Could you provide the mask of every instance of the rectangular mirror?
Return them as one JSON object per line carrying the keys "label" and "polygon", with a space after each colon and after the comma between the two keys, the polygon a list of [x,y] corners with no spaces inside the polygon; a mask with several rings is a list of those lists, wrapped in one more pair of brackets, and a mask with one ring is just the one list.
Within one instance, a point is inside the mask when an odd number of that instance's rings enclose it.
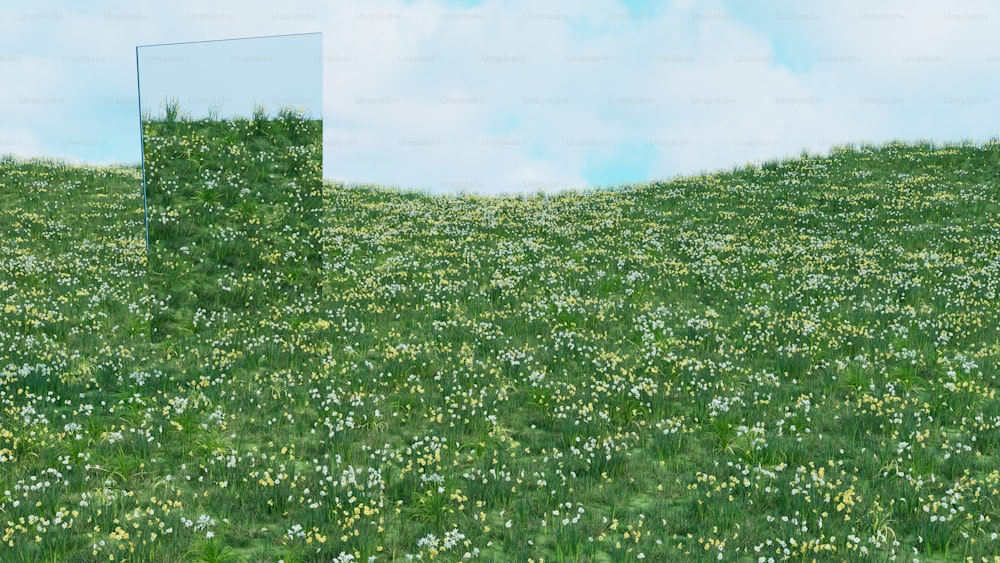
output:
{"label": "rectangular mirror", "polygon": [[151,334],[153,342],[214,330],[238,317],[263,313],[295,296],[318,295],[322,273],[322,37],[322,33],[144,46],[137,47],[149,288],[153,301]]}

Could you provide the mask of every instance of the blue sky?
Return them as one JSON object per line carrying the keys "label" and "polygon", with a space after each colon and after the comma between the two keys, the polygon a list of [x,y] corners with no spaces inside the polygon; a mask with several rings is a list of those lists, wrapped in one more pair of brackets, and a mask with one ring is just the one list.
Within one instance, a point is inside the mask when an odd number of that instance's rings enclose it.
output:
{"label": "blue sky", "polygon": [[[1000,14],[990,0],[757,0],[356,0],[279,2],[259,0],[107,1],[95,4],[50,0],[8,1],[0,5],[0,151],[99,163],[140,161],[135,46],[268,35],[323,32],[323,56],[324,176],[338,181],[387,183],[433,191],[528,192],[644,181],[828,149],[832,144],[899,139],[986,140],[999,135],[1000,111]],[[248,97],[276,98],[269,88],[294,82],[268,74]],[[235,98],[203,80],[206,91],[190,98]]]}
{"label": "blue sky", "polygon": [[251,117],[255,109],[262,107],[272,115],[285,108],[297,110],[305,116],[322,117],[322,33],[311,33],[214,41],[147,45],[137,48],[140,105],[144,114],[163,115],[168,100],[177,102],[184,113],[193,117]]}

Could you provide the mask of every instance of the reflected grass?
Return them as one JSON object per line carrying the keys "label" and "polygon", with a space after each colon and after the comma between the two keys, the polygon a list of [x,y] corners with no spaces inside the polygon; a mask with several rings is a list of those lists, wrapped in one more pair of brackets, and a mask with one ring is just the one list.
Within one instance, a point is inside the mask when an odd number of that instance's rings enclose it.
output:
{"label": "reflected grass", "polygon": [[[259,105],[252,119],[191,119],[183,115],[174,102],[168,101],[161,117],[143,121],[149,252],[149,285],[157,303],[152,322],[153,341],[190,334],[211,328],[210,318],[226,311],[263,310],[280,303],[289,292],[314,291],[320,286],[323,251],[319,238],[323,210],[321,121],[308,118],[288,108],[271,117]],[[270,273],[280,272],[277,281]]]}

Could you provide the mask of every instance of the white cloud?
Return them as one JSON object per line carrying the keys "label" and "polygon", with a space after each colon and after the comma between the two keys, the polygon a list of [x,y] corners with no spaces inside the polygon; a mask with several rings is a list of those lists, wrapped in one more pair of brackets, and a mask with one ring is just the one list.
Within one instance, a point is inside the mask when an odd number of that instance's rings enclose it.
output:
{"label": "white cloud", "polygon": [[15,154],[25,156],[47,156],[36,134],[32,131],[24,127],[0,127],[0,154]]}

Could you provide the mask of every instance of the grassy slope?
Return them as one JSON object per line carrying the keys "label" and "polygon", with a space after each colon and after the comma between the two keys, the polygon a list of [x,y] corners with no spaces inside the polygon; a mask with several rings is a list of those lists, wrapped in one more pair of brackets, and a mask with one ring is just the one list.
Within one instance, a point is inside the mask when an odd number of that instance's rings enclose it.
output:
{"label": "grassy slope", "polygon": [[287,113],[276,119],[188,120],[173,121],[149,120],[144,122],[145,177],[150,240],[148,278],[150,293],[167,306],[154,308],[151,331],[154,341],[198,332],[209,337],[211,316],[251,309],[265,309],[285,301],[284,295],[319,288],[322,268],[321,227],[324,212],[322,186],[322,122]]}
{"label": "grassy slope", "polygon": [[630,188],[551,198],[443,198],[362,187],[327,186],[328,293],[320,302],[305,295],[258,315],[236,315],[184,343],[149,344],[138,171],[0,159],[0,531],[3,560],[187,560],[228,554],[250,560],[329,560],[341,553],[391,560],[414,554],[454,561],[468,551],[488,560],[659,560],[788,558],[881,559],[892,553],[944,560],[997,552],[1000,424],[996,295],[1000,279],[1000,145],[931,147],[893,144]]}

